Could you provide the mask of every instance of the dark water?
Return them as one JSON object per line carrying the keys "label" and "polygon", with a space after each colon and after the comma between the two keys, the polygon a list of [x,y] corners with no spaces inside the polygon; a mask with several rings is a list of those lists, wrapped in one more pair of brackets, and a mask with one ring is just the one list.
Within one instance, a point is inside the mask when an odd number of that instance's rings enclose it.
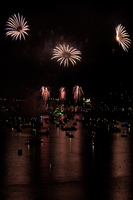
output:
{"label": "dark water", "polygon": [[[125,128],[121,128],[122,132],[110,134],[106,137],[101,138],[94,146],[90,144],[87,135],[87,130],[83,129],[81,122],[77,122],[77,131],[73,131],[74,138],[70,138],[66,136],[66,132],[57,127],[53,124],[45,124],[43,120],[44,126],[50,128],[50,136],[41,136],[43,143],[35,146],[25,145],[27,141],[35,136],[30,129],[23,129],[22,133],[18,133],[14,130],[9,129],[6,133],[1,133],[0,138],[0,199],[5,200],[25,200],[60,199],[91,199],[126,200],[133,199],[133,141],[132,134],[125,138],[120,136]],[[80,119],[80,115],[75,115],[73,120],[69,121],[69,125],[72,125],[76,118]],[[18,156],[18,148],[22,148],[22,156]],[[53,167],[49,167],[52,162]]]}

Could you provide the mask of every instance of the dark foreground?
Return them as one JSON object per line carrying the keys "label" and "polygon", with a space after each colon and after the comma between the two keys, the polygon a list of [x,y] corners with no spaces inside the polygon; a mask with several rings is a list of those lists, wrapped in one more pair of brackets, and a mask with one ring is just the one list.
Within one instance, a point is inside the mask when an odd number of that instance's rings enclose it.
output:
{"label": "dark foreground", "polygon": [[[27,141],[35,136],[30,129],[25,129],[18,133],[14,130],[8,129],[6,133],[1,133],[0,138],[0,199],[5,200],[23,200],[64,199],[82,200],[87,199],[128,200],[133,199],[133,155],[132,157],[133,149],[133,138],[131,133],[126,137],[120,137],[127,128],[121,127],[121,123],[117,124],[121,128],[121,132],[117,133],[110,133],[106,136],[101,136],[96,143],[92,144],[88,138],[88,130],[84,129],[81,122],[77,121],[77,130],[72,132],[75,138],[70,138],[66,136],[66,132],[57,127],[53,124],[44,124],[44,127],[49,127],[50,132],[49,136],[44,135],[40,136],[43,142],[39,145],[26,145]],[[18,156],[18,148],[22,148],[22,155]],[[73,120],[70,120],[69,124],[73,123],[78,116],[75,116]]]}

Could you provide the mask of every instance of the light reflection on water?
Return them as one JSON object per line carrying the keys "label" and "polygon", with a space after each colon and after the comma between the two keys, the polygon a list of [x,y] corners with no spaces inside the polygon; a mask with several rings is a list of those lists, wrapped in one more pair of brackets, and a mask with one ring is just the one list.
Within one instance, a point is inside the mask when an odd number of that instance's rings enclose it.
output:
{"label": "light reflection on water", "polygon": [[[3,180],[4,184],[20,184],[24,182],[29,182],[30,177],[26,175],[30,174],[29,171],[29,161],[26,156],[18,156],[18,148],[20,148],[22,143],[23,142],[24,142],[23,138],[20,133],[11,133],[9,132],[6,139],[5,143],[5,147],[4,145],[2,151],[4,159],[4,161],[3,166],[2,164],[4,177]],[[23,147],[23,154],[27,153],[27,149],[26,145],[24,149]]]}
{"label": "light reflection on water", "polygon": [[[0,182],[3,187],[11,186],[12,192],[16,191],[14,186],[21,186],[21,194],[29,196],[29,193],[32,197],[44,197],[48,196],[50,200],[50,188],[54,191],[53,195],[60,198],[65,194],[69,198],[70,186],[75,183],[77,193],[74,193],[76,199],[82,197],[86,200],[90,193],[92,197],[96,195],[95,190],[102,188],[99,194],[103,195],[106,199],[114,200],[115,199],[129,199],[129,196],[133,195],[131,186],[132,180],[132,166],[133,162],[132,155],[132,136],[128,135],[127,139],[121,137],[122,132],[109,135],[109,138],[102,139],[102,144],[92,145],[91,146],[87,138],[87,132],[83,130],[81,122],[77,121],[77,131],[71,131],[75,138],[70,138],[66,136],[66,132],[57,127],[52,123],[44,124],[44,116],[43,118],[43,126],[46,128],[50,128],[50,136],[41,136],[44,142],[40,145],[36,146],[24,145],[30,138],[34,137],[30,130],[26,129],[21,133],[17,133],[14,131],[9,130],[7,134],[1,135],[0,156],[1,159],[0,172],[1,177]],[[72,125],[76,118],[80,119],[80,115],[75,115],[73,120],[68,121],[68,126]],[[8,192],[4,194],[5,199],[11,199],[9,194]],[[22,148],[22,156],[18,156],[18,148]],[[52,183],[61,183],[58,188]],[[49,190],[43,194],[44,186]],[[84,195],[80,192],[84,190]],[[62,189],[63,193],[58,190]],[[13,195],[12,199],[16,199]],[[17,191],[15,194],[18,195]]]}
{"label": "light reflection on water", "polygon": [[112,199],[125,199],[127,200],[131,198],[132,199],[133,198],[132,188],[132,178],[131,178],[133,174],[132,173],[132,167],[133,163],[131,147],[132,145],[132,136],[131,138],[129,134],[128,137],[121,137],[121,135],[123,135],[125,131],[129,131],[128,128],[122,127],[121,126],[122,124],[123,123],[119,122],[118,126],[121,127],[121,131],[120,133],[114,133],[112,137],[113,137],[113,142],[111,146],[112,153],[111,162],[111,167],[110,165],[111,172],[110,177],[113,178],[112,185],[110,183],[110,187],[111,185],[113,191],[112,195]]}

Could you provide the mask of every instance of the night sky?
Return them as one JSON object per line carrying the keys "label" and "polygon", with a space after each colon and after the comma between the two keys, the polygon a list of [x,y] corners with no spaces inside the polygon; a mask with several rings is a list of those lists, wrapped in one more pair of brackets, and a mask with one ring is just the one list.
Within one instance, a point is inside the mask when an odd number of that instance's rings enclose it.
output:
{"label": "night sky", "polygon": [[[45,4],[38,1],[35,3],[37,4],[27,5],[23,2],[15,6],[12,4],[7,7],[6,3],[2,4],[0,8],[0,61],[1,73],[0,77],[1,91],[5,93],[14,88],[21,89],[28,87],[32,87],[39,88],[43,85],[51,87],[53,91],[57,92],[61,86],[68,88],[78,85],[82,87],[85,93],[97,92],[101,92],[106,89],[111,87],[115,87],[122,83],[124,85],[131,88],[132,80],[132,72],[133,58],[132,60],[133,47],[131,46],[128,53],[124,52],[122,48],[118,44],[115,39],[115,27],[120,23],[127,28],[126,29],[129,34],[132,41],[133,41],[132,2],[130,1],[126,9],[125,4],[112,3],[98,3],[89,1],[89,5],[85,0],[80,2],[76,1],[59,3],[58,1]],[[55,60],[51,60],[52,54],[52,50],[57,44],[68,44],[80,50],[82,54],[82,60],[74,66],[67,67],[61,66]],[[11,36],[5,37],[5,25],[9,17],[15,13],[16,15],[18,12],[25,17],[30,28],[29,35],[25,40],[12,41]]]}

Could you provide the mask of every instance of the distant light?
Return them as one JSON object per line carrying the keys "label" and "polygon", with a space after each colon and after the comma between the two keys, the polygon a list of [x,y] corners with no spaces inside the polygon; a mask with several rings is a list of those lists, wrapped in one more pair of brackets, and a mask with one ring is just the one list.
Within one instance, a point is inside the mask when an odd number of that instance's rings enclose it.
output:
{"label": "distant light", "polygon": [[90,99],[86,99],[85,103],[90,103],[92,101]]}

